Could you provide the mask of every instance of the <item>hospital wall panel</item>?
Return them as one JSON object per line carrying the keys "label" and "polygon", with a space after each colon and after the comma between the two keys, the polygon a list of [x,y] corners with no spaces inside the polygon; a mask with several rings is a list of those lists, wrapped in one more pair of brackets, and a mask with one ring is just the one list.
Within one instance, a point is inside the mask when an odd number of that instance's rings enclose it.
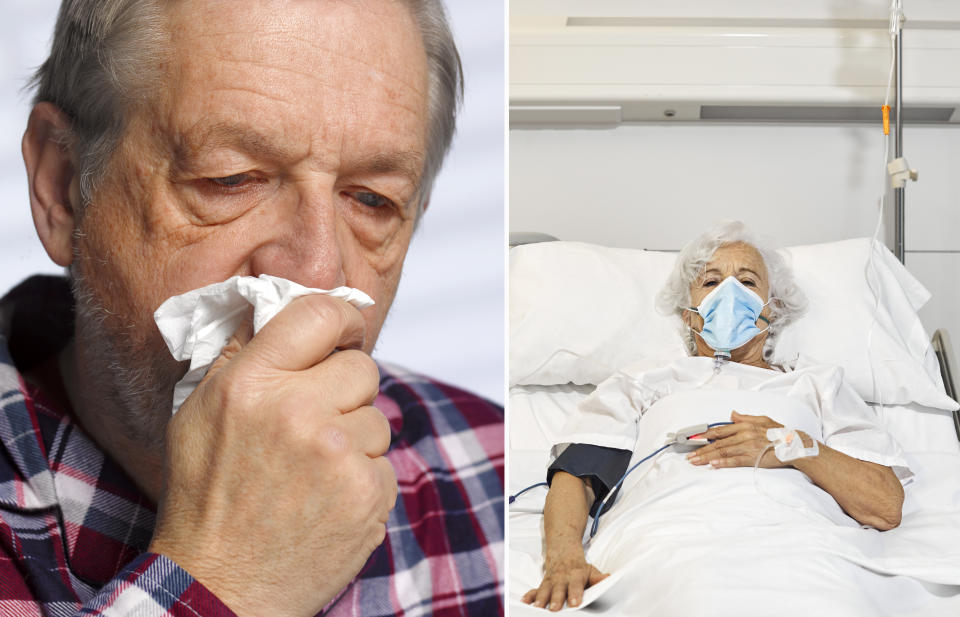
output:
{"label": "hospital wall panel", "polygon": [[960,126],[919,126],[904,128],[904,155],[911,167],[918,169],[918,181],[909,183],[906,190],[905,211],[905,244],[908,251],[914,249],[921,250],[960,251]]}
{"label": "hospital wall panel", "polygon": [[510,132],[510,227],[512,231],[543,231],[565,239],[575,239],[617,246],[656,249],[676,249],[713,221],[739,218],[786,244],[806,244],[871,234],[874,228],[877,199],[882,187],[880,139],[875,130],[860,126],[790,126],[687,124],[643,124],[607,130],[514,130]]}

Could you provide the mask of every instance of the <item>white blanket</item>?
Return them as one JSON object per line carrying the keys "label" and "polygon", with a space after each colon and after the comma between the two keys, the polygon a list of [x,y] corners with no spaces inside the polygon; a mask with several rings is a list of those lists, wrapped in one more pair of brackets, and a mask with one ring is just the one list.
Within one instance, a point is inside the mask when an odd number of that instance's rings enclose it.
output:
{"label": "white blanket", "polygon": [[[587,547],[587,560],[613,576],[585,594],[586,611],[620,615],[687,615],[691,610],[707,615],[960,615],[960,455],[910,453],[908,458],[919,482],[907,486],[904,520],[899,528],[885,532],[862,528],[839,508],[833,499],[794,469],[760,470],[755,479],[753,468],[718,470],[690,465],[681,454],[668,450],[636,470],[627,480],[613,509],[602,517],[597,535]],[[542,613],[518,603],[523,593],[541,583],[542,507],[545,491],[539,488],[524,495],[510,509],[510,614]],[[666,397],[645,411],[633,460],[638,460],[662,442],[666,432],[691,424],[717,420],[717,392],[687,392]],[[721,403],[763,407],[769,415],[811,430],[804,411],[787,397],[751,391],[746,400]],[[524,481],[535,477],[533,469],[547,461],[545,451],[519,451],[511,451],[511,469],[524,468]],[[929,477],[943,478],[935,486],[936,499],[930,494]]]}

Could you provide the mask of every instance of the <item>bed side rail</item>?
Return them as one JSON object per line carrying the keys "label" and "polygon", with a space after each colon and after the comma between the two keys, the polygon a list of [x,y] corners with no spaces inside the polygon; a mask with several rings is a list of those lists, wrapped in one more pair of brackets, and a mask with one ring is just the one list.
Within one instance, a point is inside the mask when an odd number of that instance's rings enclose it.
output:
{"label": "bed side rail", "polygon": [[[946,329],[937,329],[933,335],[931,341],[938,360],[941,374],[946,394],[955,401],[959,401],[956,383],[954,380],[953,368],[956,366],[950,339]],[[953,414],[954,426],[959,441],[960,439],[960,410],[954,410]]]}
{"label": "bed side rail", "polygon": [[510,248],[522,245],[543,242],[557,241],[559,239],[549,234],[537,232],[509,232],[509,244]]}

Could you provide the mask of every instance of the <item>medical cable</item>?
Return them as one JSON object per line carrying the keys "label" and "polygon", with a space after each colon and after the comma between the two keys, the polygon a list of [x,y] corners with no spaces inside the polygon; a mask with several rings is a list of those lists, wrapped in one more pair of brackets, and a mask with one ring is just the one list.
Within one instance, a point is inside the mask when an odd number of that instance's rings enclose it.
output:
{"label": "medical cable", "polygon": [[[591,526],[590,536],[591,540],[597,532],[600,518],[612,497],[616,494],[628,476],[642,464],[675,444],[677,442],[668,442],[630,467],[626,471],[603,499],[597,511]],[[706,428],[713,428],[717,426],[734,424],[729,421],[709,423]]]}
{"label": "medical cable", "polygon": [[810,519],[821,521],[825,519],[830,521],[831,519],[822,513],[800,505],[788,503],[778,499],[761,487],[759,476],[759,470],[761,461],[764,455],[770,450],[776,447],[777,443],[772,440],[759,454],[754,464],[753,479],[755,490],[769,500],[781,506],[795,511]]}
{"label": "medical cable", "polygon": [[516,499],[528,491],[538,487],[543,486],[547,487],[549,486],[547,482],[539,482],[526,487],[522,489],[514,495],[509,496],[508,504],[513,504]]}
{"label": "medical cable", "polygon": [[763,495],[768,499],[782,506],[798,511],[806,513],[805,509],[800,506],[783,502],[779,500],[762,488],[759,478],[759,469],[762,458],[766,453],[775,447],[775,443],[771,442],[764,448],[758,456],[754,465],[753,480],[756,491]]}
{"label": "medical cable", "polygon": [[[629,475],[645,462],[656,456],[672,446],[677,445],[678,441],[676,437],[671,432],[672,439],[628,468],[625,472],[610,490],[601,502],[593,521],[590,534],[591,539],[596,534],[600,517],[603,512],[607,509],[608,503],[617,492]],[[508,497],[508,505],[512,504],[523,494],[535,488],[543,486],[549,488],[548,482],[538,482],[522,489],[516,493]],[[724,421],[707,424],[706,427],[708,429],[724,425],[734,424],[729,421]],[[690,437],[697,437],[697,434]]]}

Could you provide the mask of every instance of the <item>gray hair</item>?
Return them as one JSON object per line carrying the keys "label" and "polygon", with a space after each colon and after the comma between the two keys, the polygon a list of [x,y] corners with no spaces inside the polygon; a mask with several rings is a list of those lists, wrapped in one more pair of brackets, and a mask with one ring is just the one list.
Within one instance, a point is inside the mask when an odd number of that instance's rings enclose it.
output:
{"label": "gray hair", "polygon": [[[674,268],[657,297],[657,310],[665,315],[674,314],[678,316],[691,305],[690,289],[693,282],[699,277],[718,248],[729,244],[742,243],[752,246],[759,252],[767,268],[770,296],[770,322],[763,352],[764,359],[769,362],[772,356],[777,336],[784,327],[802,315],[807,305],[807,300],[801,289],[796,285],[791,268],[783,256],[767,242],[738,221],[729,221],[716,224],[684,247],[678,256]],[[689,353],[695,353],[696,345],[693,332],[684,326],[683,333]]]}
{"label": "gray hair", "polygon": [[[168,37],[162,15],[163,0],[63,0],[59,12],[50,55],[33,76],[29,86],[36,89],[34,103],[49,102],[61,109],[72,121],[72,131],[62,137],[65,144],[73,148],[78,161],[82,206],[90,203],[124,132],[129,111],[138,103],[149,101],[152,91],[150,85],[165,52]],[[464,90],[461,62],[441,0],[400,0],[407,6],[420,29],[428,63],[428,117],[427,150],[418,199],[418,217],[430,195],[433,184],[451,143]]]}

